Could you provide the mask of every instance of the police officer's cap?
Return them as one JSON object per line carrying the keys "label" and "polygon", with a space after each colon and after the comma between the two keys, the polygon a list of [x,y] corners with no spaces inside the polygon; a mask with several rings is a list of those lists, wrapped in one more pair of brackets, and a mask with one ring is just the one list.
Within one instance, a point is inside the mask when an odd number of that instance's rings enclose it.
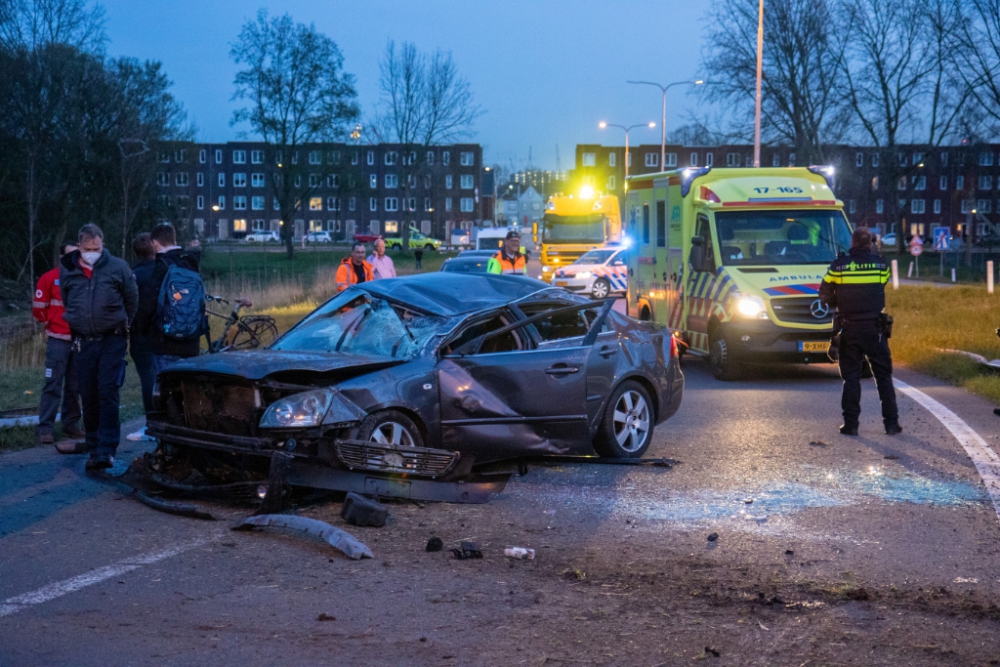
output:
{"label": "police officer's cap", "polygon": [[510,239],[515,238],[520,239],[520,234],[516,231],[510,230],[506,235],[505,239]]}

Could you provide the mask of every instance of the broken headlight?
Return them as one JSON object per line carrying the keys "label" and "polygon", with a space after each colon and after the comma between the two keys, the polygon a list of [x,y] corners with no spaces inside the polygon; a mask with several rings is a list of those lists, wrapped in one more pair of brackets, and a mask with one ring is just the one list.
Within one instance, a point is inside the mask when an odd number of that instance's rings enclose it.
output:
{"label": "broken headlight", "polygon": [[333,396],[331,390],[323,389],[292,395],[281,399],[270,405],[265,412],[259,424],[261,428],[290,428],[316,426],[321,424],[330,406]]}

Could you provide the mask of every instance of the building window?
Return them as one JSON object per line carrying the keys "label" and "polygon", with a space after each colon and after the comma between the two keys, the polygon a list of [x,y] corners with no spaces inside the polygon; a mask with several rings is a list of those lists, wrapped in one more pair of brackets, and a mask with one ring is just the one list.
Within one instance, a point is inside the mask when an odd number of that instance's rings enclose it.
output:
{"label": "building window", "polygon": [[916,214],[925,214],[925,200],[921,199],[915,199],[911,201],[911,213]]}
{"label": "building window", "polygon": [[311,197],[309,201],[309,211],[318,211],[322,210],[322,197]]}
{"label": "building window", "polygon": [[897,186],[899,191],[905,191],[907,188],[906,177],[900,177],[900,178]]}
{"label": "building window", "polygon": [[320,176],[317,174],[309,174],[309,187],[314,188],[319,187],[320,183]]}
{"label": "building window", "polygon": [[246,150],[234,150],[232,153],[232,162],[235,164],[246,164]]}
{"label": "building window", "polygon": [[986,214],[991,213],[991,206],[992,200],[988,199],[981,199],[977,201],[976,209],[977,213],[982,214]]}
{"label": "building window", "polygon": [[746,155],[744,159],[744,166],[747,167],[752,167],[753,165],[753,159],[751,155]]}
{"label": "building window", "polygon": [[736,153],[727,153],[726,160],[726,167],[740,167],[740,154]]}
{"label": "building window", "polygon": [[[714,166],[714,153],[706,153],[706,166],[710,167]],[[669,155],[665,157],[667,161],[667,166],[674,166],[669,164],[669,160],[670,156]],[[676,157],[674,157],[674,163],[676,163]]]}
{"label": "building window", "polygon": [[159,172],[157,175],[157,185],[162,186],[169,186],[169,172]]}
{"label": "building window", "polygon": [[222,195],[220,195],[217,202],[217,206],[219,210],[225,210],[226,206],[226,197]]}
{"label": "building window", "polygon": [[964,175],[958,175],[955,180],[956,184],[956,190],[964,190]]}
{"label": "building window", "polygon": [[426,156],[426,164],[429,166],[433,165],[435,160],[435,155],[434,151],[427,151]]}
{"label": "building window", "polygon": [[252,164],[262,164],[264,160],[264,150],[252,150],[251,153],[251,160]]}
{"label": "building window", "polygon": [[463,189],[471,189],[474,187],[473,176],[471,175],[460,175],[460,187]]}
{"label": "building window", "polygon": [[941,200],[936,198],[933,202],[933,208],[934,214],[940,214],[942,209]]}
{"label": "building window", "polygon": [[884,202],[881,198],[876,201],[876,213],[879,214],[883,214],[884,212]]}
{"label": "building window", "polygon": [[313,151],[309,151],[308,156],[308,163],[311,165],[318,165],[322,164],[322,151],[315,150]]}
{"label": "building window", "polygon": [[616,166],[617,158],[617,153],[613,151],[608,154],[608,162],[609,166],[614,167]]}
{"label": "building window", "polygon": [[370,165],[374,165],[375,163],[375,155],[374,151],[367,151],[367,164]]}
{"label": "building window", "polygon": [[879,186],[879,178],[880,177],[876,176],[872,178],[871,185],[873,191],[874,191],[878,190]]}
{"label": "building window", "polygon": [[392,166],[396,164],[397,160],[397,152],[393,151],[387,151],[384,155],[384,164],[388,166]]}
{"label": "building window", "polygon": [[387,234],[395,234],[399,232],[398,221],[386,221],[384,224],[384,232]]}
{"label": "building window", "polygon": [[339,188],[339,176],[335,174],[332,174],[327,176],[326,183],[328,188]]}
{"label": "building window", "polygon": [[218,175],[218,179],[217,183],[219,187],[224,187],[226,183],[226,179],[225,172],[219,172]]}
{"label": "building window", "polygon": [[298,164],[298,153],[297,151],[293,151],[291,155],[291,162],[294,166]]}
{"label": "building window", "polygon": [[301,174],[297,174],[294,179],[294,187],[296,188],[300,188],[301,186]]}
{"label": "building window", "polygon": [[646,153],[644,157],[644,165],[647,167],[657,167],[659,163],[659,158],[658,154],[654,153]]}
{"label": "building window", "polygon": [[992,176],[984,175],[980,175],[978,179],[978,190],[991,190],[993,185],[993,180]]}
{"label": "building window", "polygon": [[416,211],[417,206],[416,205],[416,201],[417,201],[415,197],[409,197],[406,202],[406,211]]}
{"label": "building window", "polygon": [[274,160],[276,165],[281,166],[283,162],[283,152],[279,150],[275,152],[275,160]]}
{"label": "building window", "polygon": [[340,221],[338,220],[327,220],[327,231],[332,232],[340,232],[341,228]]}
{"label": "building window", "polygon": [[852,199],[849,202],[849,212],[850,214],[854,214],[858,211],[857,210],[856,200]]}
{"label": "building window", "polygon": [[922,152],[915,152],[912,156],[912,164],[917,165],[922,162],[924,157]]}
{"label": "building window", "polygon": [[246,174],[241,172],[237,172],[233,174],[233,187],[246,187]]}
{"label": "building window", "polygon": [[201,149],[200,151],[199,149],[199,163],[203,164],[206,163],[207,159],[207,152],[205,149]]}
{"label": "building window", "polygon": [[608,177],[606,188],[609,190],[616,190],[616,177],[612,175]]}
{"label": "building window", "polygon": [[596,156],[595,153],[590,152],[582,153],[582,166],[587,167],[591,167],[595,166],[595,160]]}
{"label": "building window", "polygon": [[948,166],[949,157],[949,153],[947,152],[942,152],[940,155],[940,162],[941,166]]}
{"label": "building window", "polygon": [[370,174],[369,180],[370,186],[373,189],[378,187],[378,181],[377,174],[372,173],[374,174]]}
{"label": "building window", "polygon": [[948,188],[948,176],[941,176],[939,180],[939,189],[945,192]]}
{"label": "building window", "polygon": [[175,185],[184,187],[189,185],[189,174],[186,172],[183,172],[175,174]]}
{"label": "building window", "polygon": [[353,197],[350,197],[348,203],[348,207],[350,211],[355,211],[356,209],[356,197],[351,196]]}
{"label": "building window", "polygon": [[198,210],[203,210],[204,208],[204,196],[199,194],[196,198],[196,206]]}
{"label": "building window", "polygon": [[460,210],[463,212],[474,212],[474,198],[460,198]]}
{"label": "building window", "polygon": [[251,223],[252,225],[252,230],[256,232],[261,231],[265,231],[266,227],[266,220],[262,219],[253,219]]}
{"label": "building window", "polygon": [[416,162],[416,155],[415,151],[408,151],[404,152],[402,158],[404,166],[413,166]]}
{"label": "building window", "polygon": [[389,211],[393,212],[398,211],[398,198],[394,197],[385,197],[385,211]]}
{"label": "building window", "polygon": [[222,164],[223,160],[223,151],[220,149],[216,149],[215,152],[215,163],[218,164]]}
{"label": "building window", "polygon": [[905,199],[898,199],[897,209],[899,212],[903,212],[906,210],[907,204],[907,200]]}
{"label": "building window", "polygon": [[352,152],[351,161],[351,165],[358,165],[359,163],[359,151],[354,151]]}
{"label": "building window", "polygon": [[341,155],[340,151],[328,151],[327,156],[329,164],[339,165],[341,162]]}
{"label": "building window", "polygon": [[265,206],[265,196],[253,196],[251,200],[252,210],[264,210]]}
{"label": "building window", "polygon": [[186,150],[183,149],[175,151],[175,155],[174,159],[176,163],[182,163],[186,162]]}
{"label": "building window", "polygon": [[474,152],[461,152],[460,157],[460,162],[461,166],[474,166]]}
{"label": "building window", "polygon": [[856,167],[863,167],[865,162],[864,152],[856,152]]}
{"label": "building window", "polygon": [[394,174],[385,174],[384,178],[385,188],[398,188],[398,175]]}
{"label": "building window", "polygon": [[327,197],[327,210],[334,211],[340,211],[340,203],[338,197]]}
{"label": "building window", "polygon": [[451,199],[450,197],[445,199],[445,211],[452,211],[452,197]]}
{"label": "building window", "polygon": [[273,200],[273,210],[278,211],[280,210],[280,202],[278,197],[274,197]]}
{"label": "building window", "polygon": [[993,166],[993,152],[981,152],[979,155],[979,166]]}
{"label": "building window", "polygon": [[264,173],[251,173],[251,186],[257,188],[264,187],[265,182],[265,178]]}
{"label": "building window", "polygon": [[160,153],[160,162],[162,163],[169,164],[170,160],[170,153],[167,151],[165,151]]}
{"label": "building window", "polygon": [[442,154],[442,164],[447,167],[450,163],[450,151],[443,151]]}
{"label": "building window", "polygon": [[377,197],[370,197],[370,211],[377,211],[378,209],[378,201]]}
{"label": "building window", "polygon": [[453,176],[449,174],[445,176],[445,188],[448,189],[452,189],[453,185]]}
{"label": "building window", "polygon": [[233,233],[246,233],[247,229],[247,224],[246,219],[233,219]]}
{"label": "building window", "polygon": [[698,153],[693,151],[690,155],[689,165],[692,166],[698,166]]}
{"label": "building window", "polygon": [[233,200],[233,204],[234,210],[246,210],[247,205],[246,196],[234,196]]}
{"label": "building window", "polygon": [[780,167],[781,161],[780,163],[780,158],[779,154],[775,153],[772,157],[772,166],[775,167]]}
{"label": "building window", "polygon": [[922,175],[912,177],[912,181],[914,185],[914,190],[918,191],[922,191],[926,190],[926,176]]}
{"label": "building window", "polygon": [[423,209],[425,212],[429,212],[432,210],[431,199],[430,197],[425,197],[424,200],[424,205]]}
{"label": "building window", "polygon": [[971,213],[972,209],[972,200],[962,200],[961,205],[961,213],[966,214]]}

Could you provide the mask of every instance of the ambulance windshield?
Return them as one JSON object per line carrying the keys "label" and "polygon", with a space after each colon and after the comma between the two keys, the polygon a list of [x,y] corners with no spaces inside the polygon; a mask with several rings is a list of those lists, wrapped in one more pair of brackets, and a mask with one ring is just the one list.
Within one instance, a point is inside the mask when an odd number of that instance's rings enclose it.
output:
{"label": "ambulance windshield", "polygon": [[547,243],[603,243],[605,239],[605,216],[601,214],[574,216],[562,216],[549,213],[543,217],[543,241]]}
{"label": "ambulance windshield", "polygon": [[716,212],[715,219],[719,242],[719,255],[724,265],[737,266],[811,264],[830,264],[840,252],[848,252],[852,233],[842,212],[829,210],[766,210],[762,211]]}

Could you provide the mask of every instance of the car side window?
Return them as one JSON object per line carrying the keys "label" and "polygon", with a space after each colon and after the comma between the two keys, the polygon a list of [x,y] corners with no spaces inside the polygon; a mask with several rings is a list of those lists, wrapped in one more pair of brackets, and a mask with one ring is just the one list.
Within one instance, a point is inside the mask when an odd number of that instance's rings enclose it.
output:
{"label": "car side window", "polygon": [[[596,305],[589,308],[554,313],[548,317],[543,317],[535,321],[533,325],[543,346],[547,344],[585,336],[601,312],[601,305]],[[526,316],[530,317],[552,308],[552,305],[533,304],[521,306],[521,310]],[[612,331],[605,320],[600,333]]]}
{"label": "car side window", "polygon": [[[443,347],[442,351],[444,355],[456,353],[464,345],[473,341],[482,336],[507,326],[512,320],[502,315],[497,315],[488,319],[475,322],[469,325]],[[485,339],[479,349],[468,353],[484,354],[517,351],[527,348],[523,343],[523,335],[516,329]]]}

